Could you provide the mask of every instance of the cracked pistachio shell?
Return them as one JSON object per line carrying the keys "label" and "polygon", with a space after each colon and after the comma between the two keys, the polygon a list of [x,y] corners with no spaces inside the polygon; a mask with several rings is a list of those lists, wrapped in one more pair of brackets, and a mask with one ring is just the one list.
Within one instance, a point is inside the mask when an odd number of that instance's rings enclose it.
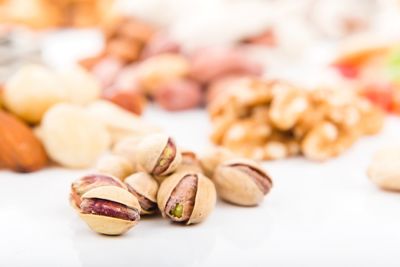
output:
{"label": "cracked pistachio shell", "polygon": [[132,165],[128,159],[122,156],[110,154],[109,154],[100,158],[100,159],[97,163],[95,169],[100,173],[107,174],[123,180],[128,176],[134,172],[134,169]]}
{"label": "cracked pistachio shell", "polygon": [[[215,172],[213,179],[218,193],[221,199],[234,204],[245,206],[254,206],[259,204],[272,187],[272,181],[259,164],[251,160],[245,159],[236,159],[234,160],[225,161],[223,164],[219,165]],[[253,171],[258,173],[264,180],[265,188],[261,188],[259,184],[257,184],[256,179],[252,174],[243,171],[235,166],[236,165],[245,166],[252,169]]]}
{"label": "cracked pistachio shell", "polygon": [[79,204],[80,206],[82,196],[87,192],[97,187],[104,186],[118,186],[122,188],[126,189],[126,186],[118,178],[108,175],[95,173],[93,174],[89,174],[82,177],[76,180],[71,184],[70,203],[74,209],[80,211]]}
{"label": "cracked pistachio shell", "polygon": [[[108,235],[119,235],[124,233],[137,224],[139,219],[134,221],[121,219],[102,215],[90,214],[86,214],[81,212],[80,216],[88,225],[93,231],[103,234]],[[140,210],[140,206],[138,201],[136,197],[126,190],[115,186],[101,186],[93,189],[85,193],[82,197],[82,199],[98,199],[107,200],[119,203],[136,210],[139,214]]]}
{"label": "cracked pistachio shell", "polygon": [[[138,200],[141,207],[141,214],[151,214],[157,212],[157,193],[159,187],[157,181],[148,174],[144,172],[140,172],[133,174],[128,177],[123,181],[127,184],[129,191],[133,194],[139,194]],[[146,208],[146,203],[142,203],[147,201],[147,205],[154,206],[154,209],[150,209]],[[132,192],[133,189],[136,192]]]}
{"label": "cracked pistachio shell", "polygon": [[[181,162],[181,154],[174,141],[168,135],[162,134],[152,134],[142,139],[137,148],[137,159],[139,164],[143,170],[152,175],[157,176],[164,176],[169,174],[175,171]],[[174,156],[170,158],[170,160],[167,165],[166,169],[160,172],[156,171],[160,158],[165,150],[170,144],[172,146],[167,149],[172,149],[176,152]]]}
{"label": "cracked pistachio shell", "polygon": [[157,201],[159,209],[162,213],[163,217],[166,217],[165,209],[168,201],[170,199],[171,195],[176,187],[180,182],[184,178],[189,175],[195,175],[197,178],[197,188],[194,202],[194,206],[191,214],[188,220],[184,223],[188,224],[186,225],[199,223],[203,221],[207,218],[214,208],[216,203],[216,190],[214,185],[210,179],[200,173],[188,172],[178,172],[165,179],[160,186],[157,197]]}

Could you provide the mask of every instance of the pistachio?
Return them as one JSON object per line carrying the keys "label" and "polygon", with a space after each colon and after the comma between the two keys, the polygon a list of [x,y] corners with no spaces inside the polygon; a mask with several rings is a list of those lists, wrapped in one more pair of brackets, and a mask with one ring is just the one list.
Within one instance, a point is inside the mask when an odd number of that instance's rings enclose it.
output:
{"label": "pistachio", "polygon": [[134,172],[138,170],[137,149],[138,144],[139,144],[143,137],[134,135],[132,136],[126,137],[119,141],[114,145],[112,150],[113,154],[117,155],[122,156],[129,160],[134,170]]}
{"label": "pistachio", "polygon": [[154,214],[157,210],[157,201],[158,183],[148,174],[144,172],[139,172],[134,174],[133,174],[126,178],[124,182],[127,186],[128,190],[137,198],[141,207],[141,214]]}
{"label": "pistachio", "polygon": [[73,182],[71,186],[70,201],[71,204],[74,208],[79,209],[81,202],[81,198],[83,194],[94,188],[102,186],[107,186],[111,185],[123,188],[125,188],[125,186],[122,182],[117,179],[107,175],[99,174],[89,174]]}
{"label": "pistachio", "polygon": [[124,233],[136,224],[140,219],[140,206],[138,201],[135,196],[130,193],[125,189],[117,186],[102,186],[90,190],[82,196],[82,201],[80,205],[81,212],[80,213],[80,217],[88,224],[90,228],[96,232],[107,235],[119,235]]}
{"label": "pistachio", "polygon": [[213,179],[219,195],[225,201],[235,204],[245,206],[251,206],[258,205],[262,201],[264,196],[269,192],[273,185],[271,179],[256,162],[245,159],[239,159],[235,160],[231,160],[223,163],[216,170]]}
{"label": "pistachio", "polygon": [[206,176],[211,177],[213,177],[215,169],[216,169],[219,164],[227,160],[235,158],[235,154],[233,153],[229,150],[223,147],[214,147],[210,149],[200,158],[200,164]]}
{"label": "pistachio", "polygon": [[140,166],[147,172],[152,175],[157,176],[164,176],[169,174],[176,170],[181,162],[181,154],[176,146],[174,141],[168,135],[162,134],[154,134],[144,138],[139,144],[137,148],[137,159]]}
{"label": "pistachio", "polygon": [[134,169],[132,165],[129,160],[122,156],[110,154],[104,156],[98,161],[95,169],[100,173],[107,174],[123,180],[128,176],[134,172]]}
{"label": "pistachio", "polygon": [[193,172],[177,172],[164,180],[159,189],[157,200],[158,206],[162,213],[163,217],[167,217],[174,222],[189,224],[199,223],[206,219],[213,209],[216,201],[216,191],[213,183],[206,177],[202,174]]}
{"label": "pistachio", "polygon": [[176,168],[176,172],[187,171],[189,171],[203,173],[203,171],[201,167],[200,162],[197,156],[193,151],[185,150],[181,152],[182,159],[181,163],[177,169]]}
{"label": "pistachio", "polygon": [[383,147],[376,151],[368,168],[367,173],[371,181],[381,188],[385,190],[396,191],[400,191],[400,146],[395,144],[390,144],[392,145]]}

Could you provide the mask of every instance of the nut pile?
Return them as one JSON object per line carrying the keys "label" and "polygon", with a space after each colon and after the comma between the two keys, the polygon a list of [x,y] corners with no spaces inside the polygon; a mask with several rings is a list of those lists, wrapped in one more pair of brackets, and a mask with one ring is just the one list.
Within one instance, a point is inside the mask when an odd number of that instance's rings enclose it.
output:
{"label": "nut pile", "polygon": [[215,82],[224,77],[235,75],[259,75],[263,72],[261,66],[248,58],[240,47],[207,47],[188,53],[183,53],[180,44],[173,40],[169,36],[142,22],[132,18],[123,18],[116,21],[104,30],[105,42],[105,49],[98,55],[92,58],[88,58],[81,61],[82,65],[93,72],[103,86],[103,97],[129,110],[139,114],[143,111],[147,98],[153,99],[158,105],[167,110],[182,110],[200,106],[204,103],[206,91]]}
{"label": "nut pile", "polygon": [[[245,206],[254,206],[260,204],[264,197],[272,187],[272,181],[258,163],[247,159],[243,159],[219,147],[198,159],[195,153],[188,151],[181,151],[172,138],[164,134],[153,134],[141,138],[133,137],[126,138],[115,145],[112,153],[99,160],[94,173],[85,176],[73,182],[71,186],[70,202],[72,206],[93,231],[107,235],[119,235],[124,233],[134,226],[143,216],[160,212],[162,216],[173,222],[189,225],[199,223],[205,220],[213,210],[216,202],[217,194],[224,200],[233,204]],[[208,177],[203,173],[205,169]]]}
{"label": "nut pile", "polygon": [[312,91],[308,91],[280,81],[265,81],[248,78],[239,78],[223,85],[209,106],[209,112],[214,128],[212,139],[215,144],[224,146],[241,155],[257,159],[279,159],[301,154],[312,160],[325,160],[341,154],[363,135],[375,134],[382,128],[383,120],[383,112],[365,99],[348,90],[317,89]]}
{"label": "nut pile", "polygon": [[39,65],[28,65],[23,67],[12,76],[0,90],[0,103],[6,110],[0,112],[0,167],[20,172],[29,172],[38,170],[49,163],[47,159],[64,167],[73,168],[86,168],[92,166],[104,152],[111,148],[111,145],[128,136],[141,136],[159,131],[157,128],[142,121],[134,114],[129,112],[110,102],[98,99],[100,94],[100,87],[94,78],[81,68],[70,69],[56,72]]}

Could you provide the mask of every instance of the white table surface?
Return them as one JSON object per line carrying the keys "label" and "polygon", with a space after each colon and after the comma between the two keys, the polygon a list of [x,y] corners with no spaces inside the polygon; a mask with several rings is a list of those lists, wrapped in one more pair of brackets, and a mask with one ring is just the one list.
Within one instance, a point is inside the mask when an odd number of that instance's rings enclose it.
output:
{"label": "white table surface", "polygon": [[[363,138],[344,154],[337,158],[323,163],[317,163],[298,158],[266,163],[264,165],[274,180],[274,187],[261,206],[253,208],[242,208],[218,202],[215,210],[203,224],[187,227],[172,224],[159,217],[143,218],[139,224],[125,235],[118,237],[107,237],[92,232],[69,205],[68,198],[70,183],[88,170],[75,171],[53,168],[30,174],[18,174],[0,171],[0,266],[172,266],[333,266],[400,266],[400,194],[381,191],[370,182],[365,173],[374,150],[383,144],[390,144],[397,141],[400,133],[400,118],[389,117],[382,133],[376,136]],[[207,137],[211,129],[205,111],[199,110],[177,113],[166,113],[155,107],[150,107],[146,112],[144,118],[161,126],[176,139],[179,145],[200,152],[210,145]],[[57,51],[49,49],[48,56]]]}
{"label": "white table surface", "polygon": [[[399,250],[400,246],[400,194],[385,192],[378,189],[367,179],[365,172],[373,151],[381,144],[394,141],[400,132],[400,119],[388,118],[385,129],[379,136],[364,138],[339,158],[323,163],[316,163],[300,158],[264,163],[265,167],[273,178],[275,186],[260,207],[242,208],[218,202],[215,210],[203,224],[187,227],[172,224],[159,217],[143,218],[139,224],[125,235],[118,237],[107,237],[93,233],[68,204],[70,182],[89,171],[69,171],[57,168],[44,170],[33,174],[18,174],[0,171],[0,266],[400,266]],[[145,118],[158,123],[176,138],[179,145],[201,152],[209,144],[206,137],[211,129],[204,111],[196,111],[168,114],[153,107],[145,113]]]}

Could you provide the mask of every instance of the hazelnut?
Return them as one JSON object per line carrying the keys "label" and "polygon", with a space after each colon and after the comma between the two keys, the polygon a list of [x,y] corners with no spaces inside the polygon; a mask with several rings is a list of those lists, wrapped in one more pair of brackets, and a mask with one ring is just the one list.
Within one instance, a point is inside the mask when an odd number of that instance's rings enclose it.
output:
{"label": "hazelnut", "polygon": [[400,191],[400,150],[399,146],[393,146],[391,147],[386,147],[382,148],[376,152],[371,163],[368,168],[368,175],[371,181],[381,188],[387,190]]}
{"label": "hazelnut", "polygon": [[62,103],[54,106],[44,116],[41,126],[41,138],[45,148],[50,158],[64,167],[75,168],[83,168],[88,167],[95,163],[98,157],[108,149],[111,140],[108,132],[102,123],[98,121],[96,117],[90,115],[81,107],[69,104]]}
{"label": "hazelnut", "polygon": [[137,157],[139,165],[147,172],[152,175],[157,176],[163,176],[167,175],[171,173],[177,169],[182,160],[180,151],[176,146],[172,138],[167,135],[163,134],[154,134],[149,136],[142,139],[137,148]]}
{"label": "hazelnut", "polygon": [[122,234],[134,226],[140,219],[140,206],[138,201],[135,196],[128,192],[127,190],[117,186],[101,186],[90,190],[82,196],[82,201],[80,205],[80,216],[89,226],[93,231],[107,235],[118,235]]}
{"label": "hazelnut", "polygon": [[272,180],[263,170],[258,164],[253,161],[244,159],[233,160],[227,161],[220,165],[216,170],[213,179],[219,195],[222,199],[231,203],[244,206],[251,206],[258,205],[262,201],[264,196],[269,192],[272,187]]}
{"label": "hazelnut", "polygon": [[122,156],[110,154],[109,154],[100,158],[100,159],[97,163],[95,169],[100,173],[107,174],[123,180],[128,176],[134,172],[134,169],[130,161],[126,158]]}
{"label": "hazelnut", "polygon": [[158,183],[148,174],[144,172],[139,172],[134,174],[133,174],[126,178],[124,182],[127,186],[128,190],[137,198],[141,207],[141,214],[154,214],[157,210],[157,201]]}
{"label": "hazelnut", "polygon": [[96,187],[109,185],[116,186],[123,188],[125,188],[125,186],[122,182],[115,178],[108,175],[98,174],[90,174],[82,177],[75,181],[71,184],[70,203],[74,208],[79,209],[81,202],[81,198],[83,194]]}
{"label": "hazelnut", "polygon": [[171,221],[188,224],[193,224],[202,222],[210,214],[214,207],[216,202],[216,191],[213,183],[206,177],[200,173],[190,172],[178,172],[164,180],[159,189],[157,200],[158,206],[163,216],[169,218]]}

